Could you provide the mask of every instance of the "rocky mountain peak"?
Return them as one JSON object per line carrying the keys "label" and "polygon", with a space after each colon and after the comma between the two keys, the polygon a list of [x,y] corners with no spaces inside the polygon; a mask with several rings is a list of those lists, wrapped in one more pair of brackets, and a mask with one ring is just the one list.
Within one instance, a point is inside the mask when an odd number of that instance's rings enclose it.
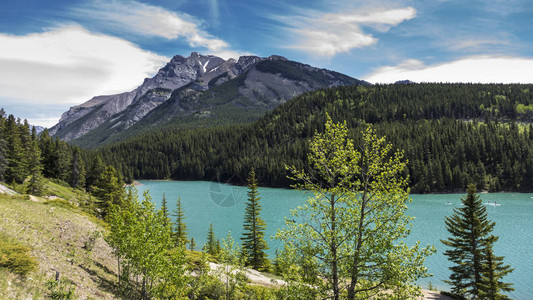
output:
{"label": "rocky mountain peak", "polygon": [[[257,116],[259,111],[265,112],[295,96],[314,89],[328,86],[358,83],[355,79],[325,70],[319,70],[310,66],[290,61],[281,56],[273,55],[266,58],[255,56],[242,56],[237,59],[224,60],[220,57],[193,52],[187,57],[176,55],[151,78],[146,78],[142,84],[133,91],[115,95],[97,96],[83,104],[73,107],[63,115],[59,123],[50,130],[51,134],[67,140],[76,139],[87,134],[95,129],[100,128],[99,132],[109,136],[128,129],[140,121],[146,116],[158,122],[166,120],[174,116],[189,116],[204,110],[208,111],[216,110],[218,106],[225,105],[227,110],[245,109]],[[164,102],[160,113],[156,110]]]}
{"label": "rocky mountain peak", "polygon": [[288,59],[282,56],[276,55],[272,55],[268,57],[268,60],[279,61],[288,61]]}

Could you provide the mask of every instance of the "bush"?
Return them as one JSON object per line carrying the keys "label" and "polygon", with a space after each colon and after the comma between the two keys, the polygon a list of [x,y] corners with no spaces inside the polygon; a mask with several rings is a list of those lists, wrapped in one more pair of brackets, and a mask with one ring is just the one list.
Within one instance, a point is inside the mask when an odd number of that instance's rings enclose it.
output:
{"label": "bush", "polygon": [[64,199],[59,198],[55,198],[57,199],[53,199],[47,200],[42,204],[65,208],[71,210],[76,209],[76,208],[73,204],[68,201]]}
{"label": "bush", "polygon": [[37,263],[36,259],[30,255],[30,251],[29,247],[23,245],[12,239],[7,236],[0,234],[0,268],[5,268],[12,272],[22,276],[25,276],[36,269]]}
{"label": "bush", "polygon": [[51,299],[60,300],[67,300],[74,299],[75,286],[73,282],[67,279],[63,279],[62,281],[58,281],[51,279],[46,282],[46,284],[48,291],[48,295]]}

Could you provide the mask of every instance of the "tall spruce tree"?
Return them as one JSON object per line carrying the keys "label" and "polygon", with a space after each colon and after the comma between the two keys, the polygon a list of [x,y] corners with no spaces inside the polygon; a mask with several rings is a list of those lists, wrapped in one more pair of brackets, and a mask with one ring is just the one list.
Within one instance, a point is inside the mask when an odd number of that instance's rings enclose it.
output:
{"label": "tall spruce tree", "polygon": [[81,156],[79,148],[74,147],[72,155],[72,158],[70,166],[69,183],[71,187],[77,188],[85,185],[85,170],[84,163]]}
{"label": "tall spruce tree", "polygon": [[203,251],[211,255],[216,256],[218,255],[218,251],[219,245],[217,248],[217,242],[213,228],[213,224],[210,224],[210,226],[207,235],[207,241],[203,248]]}
{"label": "tall spruce tree", "polygon": [[85,184],[86,188],[87,191],[92,192],[93,188],[100,176],[104,171],[106,167],[105,166],[102,160],[99,155],[96,155],[93,160],[89,169],[87,173]]}
{"label": "tall spruce tree", "polygon": [[170,214],[168,208],[167,201],[165,195],[165,193],[163,193],[162,201],[161,210],[165,218],[165,226],[167,226],[171,227]]}
{"label": "tall spruce tree", "polygon": [[191,237],[189,244],[190,251],[195,251],[196,243],[193,237]]}
{"label": "tall spruce tree", "polygon": [[100,206],[101,212],[102,217],[106,217],[112,205],[120,206],[121,205],[125,195],[125,190],[123,186],[123,183],[120,179],[118,173],[113,166],[108,166],[98,179],[94,187],[93,194],[101,200]]}
{"label": "tall spruce tree", "polygon": [[248,200],[244,215],[243,234],[241,238],[242,242],[242,250],[246,265],[261,271],[268,269],[268,260],[265,252],[268,248],[268,246],[264,239],[264,233],[266,228],[266,224],[260,216],[261,208],[260,200],[257,183],[255,175],[255,170],[252,168],[247,179],[248,183]]}
{"label": "tall spruce tree", "polygon": [[514,270],[508,265],[504,265],[503,261],[504,257],[502,256],[495,256],[493,252],[493,243],[497,241],[499,237],[493,236],[489,240],[486,246],[484,256],[485,261],[484,264],[484,268],[482,280],[482,287],[479,295],[481,299],[501,300],[510,298],[500,292],[509,292],[514,290],[511,283],[506,283],[502,282],[502,278]]}
{"label": "tall spruce tree", "polygon": [[174,239],[176,246],[184,246],[187,242],[188,241],[187,234],[187,227],[185,221],[185,217],[184,212],[182,208],[181,202],[181,198],[179,196],[178,199],[176,203],[176,208],[173,212],[173,216],[176,218],[174,230]]}
{"label": "tall spruce tree", "polygon": [[[467,190],[467,195],[461,199],[463,206],[455,209],[453,215],[445,219],[446,230],[453,236],[440,242],[451,248],[443,252],[454,265],[449,268],[452,272],[450,279],[445,281],[452,286],[452,292],[465,298],[477,298],[487,293],[494,295],[499,294],[499,291],[509,291],[509,285],[498,282],[504,275],[510,272],[509,266],[505,266],[501,264],[502,257],[495,257],[492,253],[492,245],[497,239],[494,235],[490,235],[496,223],[488,220],[486,208],[476,191],[475,185],[469,184]],[[494,292],[487,290],[489,285]],[[501,298],[488,298],[492,300]]]}
{"label": "tall spruce tree", "polygon": [[19,125],[13,115],[9,115],[6,121],[4,128],[5,128],[4,132],[7,145],[6,153],[7,165],[5,173],[5,178],[7,182],[11,182],[22,183],[27,175],[27,170],[25,154],[18,126]]}
{"label": "tall spruce tree", "polygon": [[3,180],[4,178],[5,170],[7,165],[5,153],[6,148],[7,144],[3,137],[2,131],[1,124],[3,121],[4,120],[0,119],[0,180]]}
{"label": "tall spruce tree", "polygon": [[31,141],[31,146],[28,152],[27,156],[27,160],[29,173],[31,177],[29,181],[28,190],[29,193],[35,195],[40,195],[43,189],[42,178],[42,169],[43,169],[41,161],[41,155],[40,148],[36,139]]}

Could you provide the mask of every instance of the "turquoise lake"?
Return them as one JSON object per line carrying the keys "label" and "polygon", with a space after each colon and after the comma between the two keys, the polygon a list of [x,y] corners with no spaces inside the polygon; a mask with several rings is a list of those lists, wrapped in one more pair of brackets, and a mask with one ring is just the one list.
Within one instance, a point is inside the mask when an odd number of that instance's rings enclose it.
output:
{"label": "turquoise lake", "polygon": [[[225,238],[229,231],[237,242],[241,236],[244,210],[247,197],[247,188],[214,182],[198,181],[140,181],[141,185],[136,187],[141,196],[147,189],[159,208],[164,193],[171,211],[175,209],[176,201],[180,196],[185,214],[189,237],[194,237],[198,250],[205,243],[207,231],[212,222],[217,238]],[[515,291],[509,294],[513,299],[533,299],[533,194],[515,193],[480,194],[484,202],[496,202],[499,206],[487,205],[488,217],[496,223],[494,234],[500,237],[494,248],[496,255],[505,256],[504,262],[511,265],[515,270],[503,279],[514,284]],[[422,245],[431,244],[435,246],[438,252],[427,259],[426,264],[433,277],[420,280],[419,284],[426,289],[430,281],[437,289],[448,290],[449,288],[442,280],[448,278],[450,264],[443,253],[446,249],[439,239],[446,239],[449,235],[444,226],[444,217],[452,214],[454,207],[460,206],[460,194],[431,194],[429,195],[411,195],[412,201],[408,206],[408,214],[414,217],[412,232],[407,241],[410,246],[418,239]],[[270,247],[269,256],[273,257],[274,250],[282,245],[276,240],[271,240],[277,229],[284,226],[284,218],[290,216],[290,210],[302,204],[307,197],[305,193],[293,190],[272,188],[259,188],[262,207],[261,217],[267,222],[266,237]]]}

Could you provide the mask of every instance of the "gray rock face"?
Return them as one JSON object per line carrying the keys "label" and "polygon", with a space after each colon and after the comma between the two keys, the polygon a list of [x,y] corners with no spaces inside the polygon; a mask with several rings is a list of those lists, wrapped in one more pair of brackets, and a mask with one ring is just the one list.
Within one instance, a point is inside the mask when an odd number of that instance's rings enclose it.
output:
{"label": "gray rock face", "polygon": [[[125,130],[169,97],[172,91],[194,81],[207,73],[213,73],[212,77],[221,71],[216,72],[215,69],[226,61],[218,57],[212,56],[204,56],[194,52],[187,58],[177,55],[152,78],[145,79],[142,85],[130,92],[115,95],[97,96],[82,104],[72,107],[63,114],[59,122],[50,129],[50,134],[57,136],[67,141],[78,138],[108,121],[120,120],[120,124],[112,124],[116,126],[122,125]],[[124,117],[116,116],[127,110],[128,121],[123,121]]]}
{"label": "gray rock face", "polygon": [[366,83],[338,73],[288,60],[280,56],[272,56],[265,58],[254,56],[242,56],[238,60],[232,59],[227,60],[211,55],[206,56],[193,52],[189,57],[175,56],[152,78],[146,78],[141,86],[130,92],[114,95],[95,97],[80,105],[73,107],[63,114],[58,124],[50,129],[50,133],[67,141],[80,138],[104,140],[109,137],[127,130],[137,123],[141,126],[152,126],[173,118],[193,115],[203,118],[216,117],[216,107],[227,106],[231,111],[235,108],[258,112],[265,112],[274,108],[288,100],[305,92],[325,87],[350,84],[366,84]]}

